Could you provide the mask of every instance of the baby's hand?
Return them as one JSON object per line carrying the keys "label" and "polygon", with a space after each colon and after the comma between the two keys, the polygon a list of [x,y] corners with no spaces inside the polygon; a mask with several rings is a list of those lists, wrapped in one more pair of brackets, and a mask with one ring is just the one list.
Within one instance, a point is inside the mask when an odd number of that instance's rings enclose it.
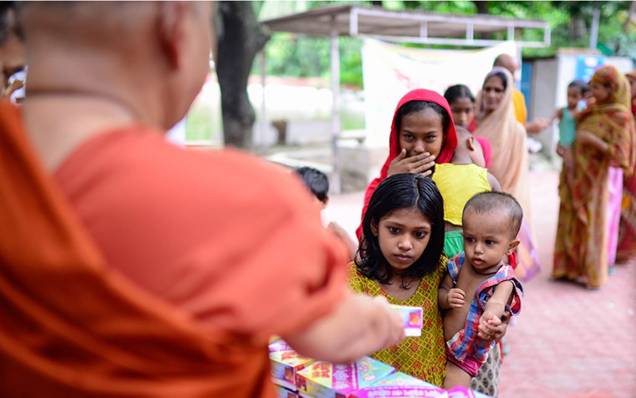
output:
{"label": "baby's hand", "polygon": [[478,336],[483,339],[488,340],[493,340],[500,332],[502,320],[494,314],[489,312],[484,312],[480,318],[479,322],[478,331]]}
{"label": "baby's hand", "polygon": [[464,306],[465,302],[465,293],[462,289],[456,288],[451,288],[448,292],[447,298],[448,304],[450,308],[460,308]]}

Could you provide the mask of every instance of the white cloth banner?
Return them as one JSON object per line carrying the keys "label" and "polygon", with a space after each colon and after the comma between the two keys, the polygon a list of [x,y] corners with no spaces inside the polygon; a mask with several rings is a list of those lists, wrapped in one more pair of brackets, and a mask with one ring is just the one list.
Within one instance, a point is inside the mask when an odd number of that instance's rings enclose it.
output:
{"label": "white cloth banner", "polygon": [[492,65],[497,55],[504,53],[517,57],[517,49],[514,42],[507,42],[489,48],[478,50],[438,50],[409,48],[372,39],[365,39],[362,51],[364,92],[365,98],[365,119],[367,135],[366,144],[373,147],[387,146],[391,120],[398,101],[409,90],[417,88],[431,89],[442,94],[450,86],[456,84],[466,84],[476,96],[485,76],[492,69]]}

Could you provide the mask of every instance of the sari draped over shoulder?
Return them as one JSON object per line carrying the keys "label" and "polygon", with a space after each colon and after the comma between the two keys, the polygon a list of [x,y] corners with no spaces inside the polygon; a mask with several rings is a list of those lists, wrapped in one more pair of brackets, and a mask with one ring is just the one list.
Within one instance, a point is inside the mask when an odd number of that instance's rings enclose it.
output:
{"label": "sari draped over shoulder", "polygon": [[512,77],[508,71],[502,68],[496,68],[492,70],[504,73],[508,79],[506,90],[498,108],[488,115],[484,114],[482,92],[478,93],[477,104],[480,114],[476,134],[488,138],[492,146],[493,158],[489,170],[499,181],[503,191],[510,193],[521,203],[525,215],[529,213],[528,172],[528,155],[525,128],[516,120],[512,96],[514,91]]}
{"label": "sari draped over shoulder", "polygon": [[[628,262],[636,257],[636,170],[632,170],[631,175],[625,175],[623,182],[623,190],[621,211],[618,244],[616,258],[617,262]],[[636,80],[636,69],[626,74],[626,77],[630,80],[630,84],[636,84],[631,82]],[[631,98],[630,101],[632,115],[636,118],[636,98]]]}
{"label": "sari draped over shoulder", "polygon": [[[269,333],[289,333],[304,328],[315,319],[314,311],[324,315],[339,299],[345,287],[346,269],[344,250],[337,245],[331,248],[328,234],[320,228],[318,210],[314,212],[315,232],[303,231],[304,220],[285,204],[271,210],[290,221],[274,234],[280,237],[304,234],[317,250],[303,252],[292,247],[270,246],[262,233],[259,238],[270,253],[241,257],[234,256],[221,263],[207,262],[200,267],[216,277],[195,281],[204,292],[209,287],[206,313],[194,313],[191,306],[180,305],[150,292],[110,265],[78,214],[53,178],[43,167],[30,145],[18,109],[3,101],[0,105],[0,235],[0,375],[2,396],[17,397],[79,398],[84,397],[134,398],[274,397],[267,347]],[[313,283],[303,283],[299,273],[290,268],[274,250],[297,259],[309,255],[313,262],[304,264],[315,276]],[[293,177],[279,182],[300,202],[298,210],[304,211],[314,207],[304,190]],[[279,279],[284,274],[292,289],[273,289],[264,293],[259,285],[262,281]],[[99,182],[112,176],[112,172],[95,175],[83,187],[101,197]],[[235,298],[216,308],[214,294],[226,296],[234,292]],[[243,233],[249,219],[238,214],[232,218]],[[129,200],[140,193],[139,188],[136,192],[116,191],[111,194]],[[222,317],[227,325],[241,320],[242,327],[218,327],[216,320]],[[228,248],[210,244],[208,251],[222,253]],[[203,200],[209,206],[218,206],[217,214],[228,211],[219,204]],[[157,244],[149,248],[138,247],[139,251],[161,249]],[[134,238],[124,229],[118,231],[129,240]],[[132,151],[130,159],[138,158],[142,153]],[[163,136],[155,131],[158,144],[163,142]],[[262,179],[279,178],[269,177],[261,168]],[[138,188],[147,182],[135,179]],[[157,205],[145,200],[146,208]],[[89,164],[81,163],[82,169],[88,169]],[[165,240],[166,247],[175,244]]]}
{"label": "sari draped over shoulder", "polygon": [[483,92],[479,93],[477,98],[478,120],[478,126],[475,134],[488,138],[492,146],[493,159],[488,169],[499,181],[503,191],[511,194],[519,201],[524,213],[523,224],[519,236],[521,243],[518,250],[516,276],[523,280],[527,280],[537,273],[540,268],[534,243],[535,241],[532,228],[529,186],[529,170],[527,142],[527,137],[525,129],[515,116],[515,108],[513,100],[514,86],[512,75],[506,69],[497,67],[486,77],[486,81],[494,73],[504,74],[507,80],[505,92],[498,108],[486,115],[483,109]]}
{"label": "sari draped over shoulder", "polygon": [[[577,138],[574,144],[574,172],[571,184],[560,184],[559,193],[561,198],[552,277],[582,281],[589,287],[598,288],[606,281],[608,274],[608,241],[609,237],[608,224],[609,175],[610,167],[621,168],[626,174],[631,175],[635,163],[634,124],[629,105],[629,84],[614,66],[606,66],[595,72],[592,82],[609,85],[612,89],[611,97],[607,102],[594,104],[583,112],[577,119]],[[599,138],[609,146],[607,152],[601,152],[598,148],[584,143],[578,137],[581,132],[588,132]]]}

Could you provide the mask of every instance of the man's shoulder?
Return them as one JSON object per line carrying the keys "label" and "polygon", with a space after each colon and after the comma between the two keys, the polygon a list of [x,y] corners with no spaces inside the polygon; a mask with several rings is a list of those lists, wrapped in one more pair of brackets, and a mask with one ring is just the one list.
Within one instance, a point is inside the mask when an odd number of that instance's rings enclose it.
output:
{"label": "man's shoulder", "polygon": [[[215,149],[205,150],[180,147],[165,140],[163,136],[147,136],[140,137],[128,152],[133,154],[129,156],[130,166],[139,172],[144,171],[148,173],[159,174],[168,172],[173,176],[180,174],[183,178],[194,177],[196,181],[206,182],[217,185],[221,189],[223,184],[240,181],[241,185],[247,190],[251,186],[264,186],[269,183],[286,184],[297,180],[291,172],[283,167],[269,162],[256,156],[233,149]],[[177,184],[182,184],[185,180],[181,178],[172,181]],[[278,186],[270,186],[271,189],[276,190]]]}
{"label": "man's shoulder", "polygon": [[196,149],[178,146],[169,142],[161,135],[142,134],[132,144],[128,152],[135,152],[133,159],[140,166],[157,170],[166,168],[176,170],[180,172],[192,170],[202,177],[209,175],[223,175],[229,177],[238,174],[248,176],[256,176],[267,179],[274,178],[291,174],[282,167],[266,161],[256,156],[233,149]]}
{"label": "man's shoulder", "polygon": [[258,208],[259,204],[274,203],[283,208],[291,207],[291,203],[308,196],[299,180],[288,170],[257,157],[234,150],[203,150],[183,148],[168,142],[160,132],[138,129],[107,134],[82,147],[66,162],[58,176],[70,191],[84,194],[88,191],[104,194],[112,202],[125,202],[127,206],[148,208],[144,206],[135,206],[135,203],[151,203],[154,207],[188,208],[195,210],[200,207],[206,208],[223,206],[242,207],[249,205]]}

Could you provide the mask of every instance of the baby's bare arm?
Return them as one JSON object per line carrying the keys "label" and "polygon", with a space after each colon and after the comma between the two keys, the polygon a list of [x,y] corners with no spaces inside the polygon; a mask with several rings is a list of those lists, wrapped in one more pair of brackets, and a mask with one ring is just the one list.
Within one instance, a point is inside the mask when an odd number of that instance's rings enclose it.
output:
{"label": "baby's bare arm", "polygon": [[506,312],[506,306],[510,301],[512,297],[514,286],[511,281],[504,281],[496,286],[495,291],[486,304],[484,311],[479,320],[479,337],[483,339],[490,340],[500,339],[505,333],[509,319],[509,313]]}
{"label": "baby's bare arm", "polygon": [[495,287],[495,291],[488,301],[487,301],[484,313],[492,314],[496,316],[501,319],[505,312],[506,306],[509,302],[511,298],[513,291],[514,287],[513,282],[509,281],[505,281],[500,283]]}

